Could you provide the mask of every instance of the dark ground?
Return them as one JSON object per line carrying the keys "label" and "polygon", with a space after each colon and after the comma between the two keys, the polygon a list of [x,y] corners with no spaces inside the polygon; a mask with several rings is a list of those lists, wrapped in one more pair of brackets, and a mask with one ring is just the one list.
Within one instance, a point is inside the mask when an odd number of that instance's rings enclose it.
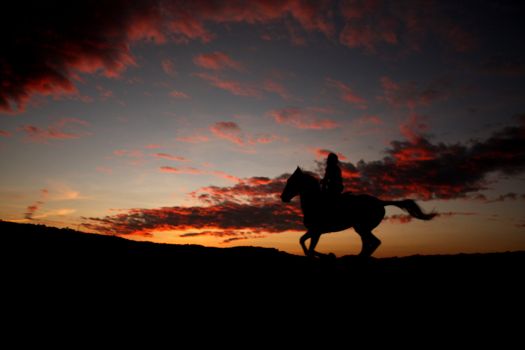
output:
{"label": "dark ground", "polygon": [[186,317],[193,322],[222,322],[213,316],[232,313],[236,321],[262,319],[270,315],[273,321],[290,325],[298,321],[316,324],[341,318],[356,320],[362,324],[397,326],[408,319],[412,328],[446,318],[442,326],[461,330],[464,324],[491,327],[503,324],[508,332],[515,332],[511,326],[521,327],[523,314],[525,252],[514,252],[405,257],[401,258],[366,259],[350,256],[333,259],[310,260],[305,257],[292,255],[274,249],[251,247],[227,248],[210,248],[194,245],[174,245],[137,242],[115,237],[86,234],[67,229],[59,229],[36,225],[0,222],[1,242],[2,290],[4,305],[33,314],[37,309],[46,312],[72,312],[71,318],[86,313],[124,315],[129,313],[162,312],[167,319]]}

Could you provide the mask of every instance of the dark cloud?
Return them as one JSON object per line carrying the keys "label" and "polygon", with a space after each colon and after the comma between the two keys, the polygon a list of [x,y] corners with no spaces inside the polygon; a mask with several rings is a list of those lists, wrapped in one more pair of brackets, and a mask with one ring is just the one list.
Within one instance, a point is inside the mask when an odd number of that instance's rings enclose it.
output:
{"label": "dark cloud", "polygon": [[88,228],[107,234],[149,234],[155,230],[198,230],[209,231],[202,233],[193,233],[189,235],[210,235],[211,229],[221,231],[213,234],[222,237],[235,230],[245,231],[256,234],[281,232],[289,230],[302,230],[303,226],[299,213],[294,206],[286,206],[276,200],[274,203],[265,203],[264,205],[244,204],[229,202],[224,202],[219,204],[201,207],[168,207],[156,209],[133,209],[125,213],[99,218],[90,218],[88,223],[83,224]]}
{"label": "dark cloud", "polygon": [[[33,94],[58,96],[78,93],[74,82],[81,80],[79,73],[99,73],[109,77],[119,76],[127,67],[137,65],[129,46],[139,40],[147,40],[160,44],[170,41],[184,43],[193,40],[199,40],[205,43],[214,39],[215,35],[207,28],[208,24],[246,23],[255,24],[292,18],[305,31],[319,31],[330,36],[334,30],[332,22],[329,18],[331,2],[294,0],[270,2],[263,0],[245,1],[217,1],[197,0],[193,1],[141,0],[131,2],[122,0],[95,1],[87,0],[69,1],[54,0],[45,2],[39,1],[10,2],[2,5],[2,15],[0,19],[0,30],[2,37],[0,48],[0,70],[2,74],[0,88],[0,111],[11,113],[22,112]],[[163,68],[171,74],[175,70],[164,64]],[[225,84],[218,79],[214,84]]]}
{"label": "dark cloud", "polygon": [[368,193],[385,198],[393,198],[412,197],[429,200],[437,198],[444,199],[462,198],[470,194],[486,189],[488,185],[487,175],[493,173],[508,175],[516,174],[525,170],[525,120],[522,115],[519,125],[506,127],[496,132],[486,140],[480,141],[473,141],[467,144],[456,144],[434,143],[422,136],[414,138],[408,141],[393,141],[386,151],[387,155],[383,160],[367,162],[362,160],[356,164],[342,162],[343,172],[346,177],[346,188],[356,193]]}
{"label": "dark cloud", "polygon": [[[367,162],[361,160],[355,165],[349,162],[341,162],[346,189],[356,193],[368,193],[384,199],[415,198],[427,200],[442,199],[470,198],[480,195],[479,191],[486,189],[488,184],[486,178],[489,173],[516,174],[525,170],[525,121],[522,115],[520,125],[506,127],[496,132],[486,140],[460,144],[433,143],[421,135],[409,141],[394,141],[386,151],[387,155],[383,160]],[[90,218],[85,226],[90,229],[109,234],[148,234],[155,230],[186,230],[185,237],[200,235],[235,238],[255,234],[275,233],[291,230],[302,230],[301,213],[297,201],[289,205],[281,203],[278,196],[282,191],[289,174],[284,174],[275,178],[255,177],[240,179],[234,185],[225,187],[215,186],[204,187],[189,194],[195,199],[202,202],[204,206],[182,207],[169,207],[154,209],[132,209],[126,212],[102,218]],[[395,215],[386,219],[395,222],[407,222],[411,219],[403,215]],[[438,214],[442,217],[458,215],[472,215],[476,213],[450,212]],[[501,195],[501,200],[519,198],[515,193]],[[318,162],[321,173],[323,164]],[[237,236],[234,232],[244,232]]]}

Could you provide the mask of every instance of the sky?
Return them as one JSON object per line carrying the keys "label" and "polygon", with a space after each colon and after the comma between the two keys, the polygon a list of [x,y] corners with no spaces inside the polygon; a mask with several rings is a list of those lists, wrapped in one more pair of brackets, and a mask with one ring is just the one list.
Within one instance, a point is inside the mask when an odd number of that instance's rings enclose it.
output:
{"label": "sky", "polygon": [[[386,219],[373,231],[383,242],[375,257],[525,250],[525,51],[523,43],[525,6],[517,1],[316,1],[294,0],[270,1],[78,1],[33,1],[2,5],[0,60],[0,210],[1,220],[64,227],[146,241],[226,247],[245,245],[271,247],[300,255],[299,237],[305,232],[297,199],[285,204],[278,199],[288,177],[298,167],[321,175],[328,152],[338,153],[347,191],[370,194],[386,200],[410,198],[439,215],[429,223],[410,219],[398,208],[388,206]],[[352,229],[322,236],[317,250],[342,255],[359,253],[361,241]]]}

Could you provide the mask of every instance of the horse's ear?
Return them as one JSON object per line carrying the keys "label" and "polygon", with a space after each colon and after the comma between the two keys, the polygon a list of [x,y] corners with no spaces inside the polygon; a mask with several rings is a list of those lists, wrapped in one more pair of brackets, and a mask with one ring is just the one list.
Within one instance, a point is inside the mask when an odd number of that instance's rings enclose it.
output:
{"label": "horse's ear", "polygon": [[298,166],[297,165],[296,172],[300,172],[301,174],[302,170],[299,166]]}

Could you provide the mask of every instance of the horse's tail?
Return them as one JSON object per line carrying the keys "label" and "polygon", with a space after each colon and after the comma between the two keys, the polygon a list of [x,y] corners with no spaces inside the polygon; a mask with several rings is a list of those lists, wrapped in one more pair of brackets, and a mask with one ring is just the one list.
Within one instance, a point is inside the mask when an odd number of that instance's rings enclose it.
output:
{"label": "horse's tail", "polygon": [[437,214],[433,212],[428,214],[423,212],[423,211],[417,204],[414,200],[406,199],[405,200],[395,201],[382,201],[384,206],[393,205],[398,207],[408,212],[412,216],[419,219],[424,220],[430,220],[436,216]]}

